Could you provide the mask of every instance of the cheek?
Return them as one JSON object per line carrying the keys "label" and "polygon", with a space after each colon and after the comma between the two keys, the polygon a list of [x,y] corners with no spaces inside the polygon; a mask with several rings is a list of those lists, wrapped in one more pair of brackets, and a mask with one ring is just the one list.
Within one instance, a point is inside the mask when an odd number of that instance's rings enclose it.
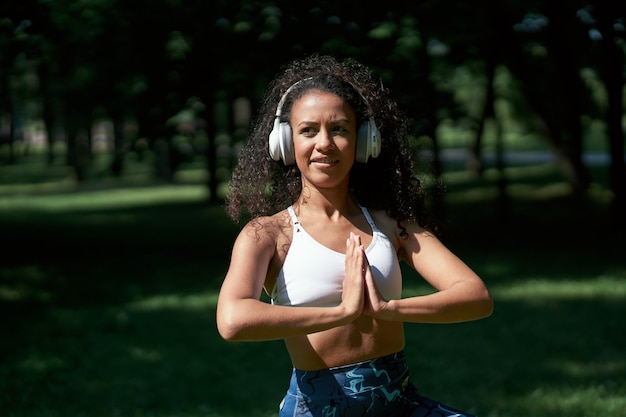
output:
{"label": "cheek", "polygon": [[314,146],[314,141],[310,140],[308,140],[298,137],[294,137],[293,140],[294,151],[296,155],[309,153],[313,150]]}
{"label": "cheek", "polygon": [[346,151],[354,150],[356,147],[356,138],[343,138],[336,140],[336,144],[337,148]]}

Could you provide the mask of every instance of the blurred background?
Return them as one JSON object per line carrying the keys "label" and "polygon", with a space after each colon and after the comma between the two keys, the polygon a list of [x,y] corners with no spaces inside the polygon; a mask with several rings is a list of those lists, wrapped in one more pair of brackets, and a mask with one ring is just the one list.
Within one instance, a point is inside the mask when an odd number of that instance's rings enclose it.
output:
{"label": "blurred background", "polygon": [[[380,3],[314,1],[20,0],[0,4],[0,258],[0,416],[274,416],[291,368],[281,342],[228,344],[215,333],[215,301],[239,226],[226,219],[222,205],[230,174],[269,81],[288,62],[315,52],[355,59],[371,67],[410,119],[411,142],[433,211],[443,222],[442,239],[485,279],[496,301],[495,316],[481,322],[447,326],[407,326],[409,358],[423,392],[483,416],[623,416],[626,409],[626,244],[625,240],[626,186],[625,149],[626,3],[613,1],[388,1]],[[406,294],[432,291],[406,270]]]}

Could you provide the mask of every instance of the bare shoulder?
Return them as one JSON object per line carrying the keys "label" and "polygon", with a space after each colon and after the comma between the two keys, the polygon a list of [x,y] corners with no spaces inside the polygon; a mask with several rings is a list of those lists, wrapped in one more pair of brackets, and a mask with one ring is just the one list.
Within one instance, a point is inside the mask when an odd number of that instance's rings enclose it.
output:
{"label": "bare shoulder", "polygon": [[284,210],[271,216],[266,216],[253,219],[246,224],[241,231],[235,244],[231,265],[235,262],[243,265],[248,264],[258,265],[261,270],[264,282],[263,286],[269,295],[290,247],[293,229],[288,211]]}
{"label": "bare shoulder", "polygon": [[399,225],[397,220],[388,215],[385,210],[370,210],[370,213],[377,227],[390,238],[395,236],[399,237],[404,231],[408,234],[422,234],[429,235],[430,233],[416,222],[410,222],[404,221]]}
{"label": "bare shoulder", "polygon": [[290,218],[287,211],[284,210],[271,216],[265,216],[252,219],[243,227],[238,237],[238,241],[246,242],[257,245],[259,249],[263,248],[267,249],[272,248],[276,248],[283,244],[286,237],[291,236],[287,231],[291,229]]}
{"label": "bare shoulder", "polygon": [[421,226],[416,222],[404,221],[399,224],[397,220],[391,217],[383,210],[371,210],[370,213],[377,227],[391,240],[399,255],[403,256],[408,252],[415,250],[415,247],[419,247],[421,240],[429,238],[436,238],[433,234]]}

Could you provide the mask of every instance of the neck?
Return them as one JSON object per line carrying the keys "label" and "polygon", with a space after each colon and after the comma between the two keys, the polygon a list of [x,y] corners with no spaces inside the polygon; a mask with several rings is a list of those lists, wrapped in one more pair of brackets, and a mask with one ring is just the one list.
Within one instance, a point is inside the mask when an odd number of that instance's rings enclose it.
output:
{"label": "neck", "polygon": [[319,189],[303,184],[303,189],[297,201],[294,205],[298,208],[300,212],[305,211],[310,213],[314,212],[331,217],[338,215],[348,216],[353,213],[361,211],[358,205],[352,198],[349,193],[347,187],[336,187],[329,189]]}

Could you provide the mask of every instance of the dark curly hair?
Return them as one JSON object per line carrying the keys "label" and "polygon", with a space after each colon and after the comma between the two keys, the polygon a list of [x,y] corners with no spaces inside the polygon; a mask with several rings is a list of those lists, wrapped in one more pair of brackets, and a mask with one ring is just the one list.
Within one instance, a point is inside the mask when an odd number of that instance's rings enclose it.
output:
{"label": "dark curly hair", "polygon": [[355,163],[350,174],[350,187],[352,196],[356,202],[371,209],[385,210],[388,215],[396,220],[403,231],[402,221],[416,222],[426,229],[435,229],[426,209],[424,185],[415,175],[415,167],[408,141],[406,119],[393,100],[389,98],[381,83],[376,81],[368,68],[353,60],[339,61],[330,56],[312,55],[304,59],[297,60],[288,65],[270,85],[257,117],[256,122],[247,142],[240,152],[238,162],[233,172],[226,199],[226,210],[230,218],[237,222],[246,216],[255,217],[273,214],[285,208],[297,200],[301,191],[301,175],[296,165],[285,166],[282,161],[273,161],[268,152],[268,138],[273,126],[278,103],[287,89],[297,83],[287,97],[282,109],[281,120],[288,121],[293,102],[313,88],[338,95],[350,105],[357,115],[357,125],[372,115],[382,138],[381,151],[377,158],[370,158],[367,163]]}

